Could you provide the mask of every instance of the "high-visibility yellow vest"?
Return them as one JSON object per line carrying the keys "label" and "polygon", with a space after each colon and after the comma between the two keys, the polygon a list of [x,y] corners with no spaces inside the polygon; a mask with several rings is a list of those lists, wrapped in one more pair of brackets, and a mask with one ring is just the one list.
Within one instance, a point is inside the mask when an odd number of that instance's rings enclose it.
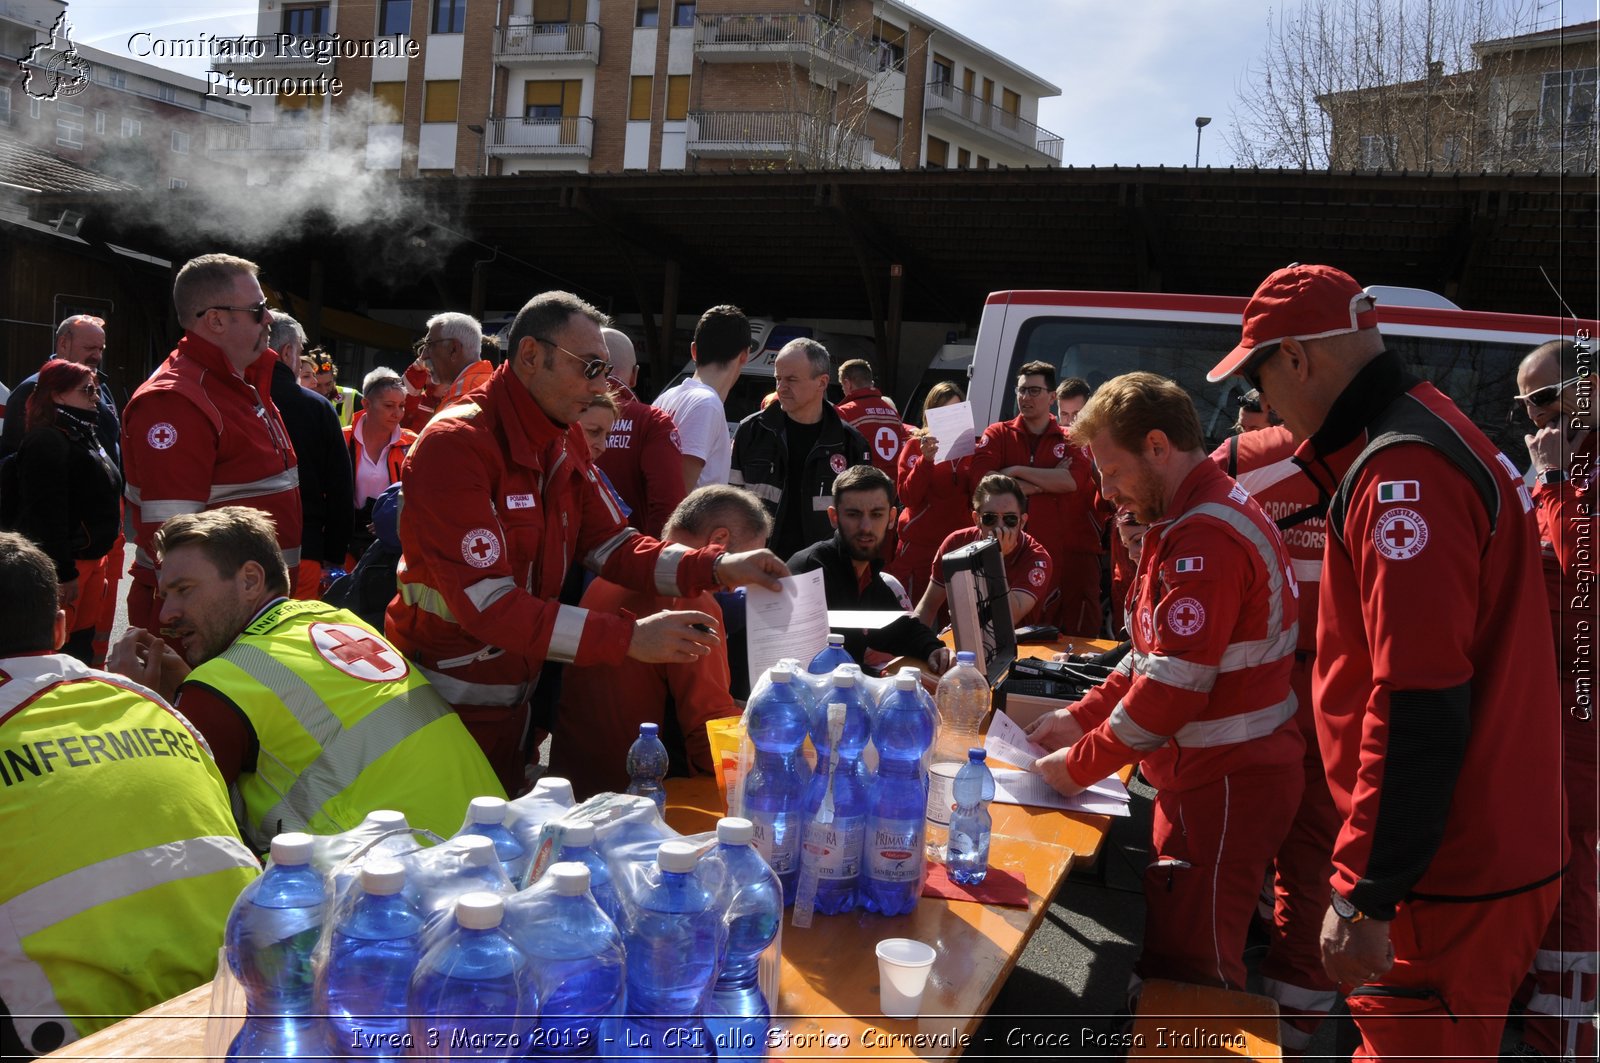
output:
{"label": "high-visibility yellow vest", "polygon": [[213,976],[228,914],[237,895],[261,870],[254,856],[237,836],[225,786],[205,743],[154,693],[119,676],[95,670],[63,655],[33,655],[0,659],[0,995],[24,1046],[39,1055],[202,984]]}
{"label": "high-visibility yellow vest", "polygon": [[354,389],[335,385],[335,396],[331,401],[339,418],[342,428],[349,427],[353,422],[360,393]]}
{"label": "high-visibility yellow vest", "polygon": [[260,851],[268,850],[273,836],[286,830],[331,835],[357,826],[371,810],[394,809],[406,813],[409,823],[448,837],[458,830],[473,796],[506,796],[482,751],[450,706],[391,644],[352,613],[321,602],[281,600],[258,617],[225,652],[193,670],[186,682],[201,683],[237,707],[253,727],[259,747],[255,767],[235,781],[242,836]]}

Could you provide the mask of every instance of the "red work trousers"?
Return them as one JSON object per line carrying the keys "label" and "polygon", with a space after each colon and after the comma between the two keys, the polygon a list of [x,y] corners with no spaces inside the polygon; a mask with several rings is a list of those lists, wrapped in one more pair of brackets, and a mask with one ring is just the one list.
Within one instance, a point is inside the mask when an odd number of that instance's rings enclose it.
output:
{"label": "red work trousers", "polygon": [[1380,983],[1356,987],[1348,992],[1348,1007],[1363,1040],[1352,1061],[1450,1060],[1497,1059],[1511,997],[1531,963],[1559,896],[1557,881],[1542,887],[1493,901],[1448,903],[1414,900],[1402,902],[1389,930],[1396,963]]}
{"label": "red work trousers", "polygon": [[1099,636],[1103,626],[1101,599],[1101,555],[1090,552],[1052,550],[1052,561],[1055,566],[1056,597],[1053,610],[1043,617],[1043,622],[1054,624],[1064,635]]}
{"label": "red work trousers", "polygon": [[1298,806],[1304,781],[1299,763],[1228,775],[1190,790],[1157,792],[1153,811],[1151,861],[1144,874],[1146,913],[1143,950],[1135,969],[1139,978],[1163,978],[1235,989],[1245,988],[1246,970],[1243,956],[1247,932],[1265,871],[1278,852]]}
{"label": "red work trousers", "polygon": [[73,601],[64,607],[68,640],[62,651],[92,666],[103,663],[104,653],[102,648],[99,660],[94,659],[95,630],[103,611],[105,597],[108,591],[106,580],[106,558],[90,560],[75,560],[77,593]]}

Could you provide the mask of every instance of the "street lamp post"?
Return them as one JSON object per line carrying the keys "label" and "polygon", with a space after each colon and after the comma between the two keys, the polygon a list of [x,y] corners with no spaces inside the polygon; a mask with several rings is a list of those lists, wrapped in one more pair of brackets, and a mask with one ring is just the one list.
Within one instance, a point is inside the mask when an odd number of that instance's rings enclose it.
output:
{"label": "street lamp post", "polygon": [[1200,143],[1203,128],[1213,120],[1208,116],[1195,117],[1196,137],[1195,166],[1198,169],[1200,162]]}

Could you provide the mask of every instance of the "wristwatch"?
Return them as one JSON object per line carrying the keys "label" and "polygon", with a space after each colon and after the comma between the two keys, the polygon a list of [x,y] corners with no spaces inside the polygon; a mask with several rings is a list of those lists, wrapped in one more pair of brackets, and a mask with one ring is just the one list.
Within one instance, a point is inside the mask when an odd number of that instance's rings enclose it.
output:
{"label": "wristwatch", "polygon": [[1366,914],[1362,912],[1350,901],[1336,891],[1331,892],[1331,905],[1336,915],[1341,919],[1351,923],[1358,923],[1367,919]]}
{"label": "wristwatch", "polygon": [[1551,468],[1539,472],[1537,478],[1540,484],[1547,486],[1554,486],[1566,481],[1568,477],[1566,471],[1560,468]]}

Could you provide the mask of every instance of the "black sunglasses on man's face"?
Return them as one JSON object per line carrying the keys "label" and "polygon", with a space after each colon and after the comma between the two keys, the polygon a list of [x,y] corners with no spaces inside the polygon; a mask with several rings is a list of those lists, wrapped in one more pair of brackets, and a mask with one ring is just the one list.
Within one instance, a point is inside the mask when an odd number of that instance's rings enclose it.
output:
{"label": "black sunglasses on man's face", "polygon": [[219,310],[244,312],[253,314],[254,323],[260,324],[264,322],[268,309],[268,302],[264,298],[261,302],[248,306],[215,305],[204,308],[195,315],[196,319],[202,317],[211,310]]}
{"label": "black sunglasses on man's face", "polygon": [[1020,515],[1015,513],[1000,514],[993,512],[979,512],[979,520],[983,527],[992,528],[1002,520],[1006,528],[1015,529],[1020,525]]}

